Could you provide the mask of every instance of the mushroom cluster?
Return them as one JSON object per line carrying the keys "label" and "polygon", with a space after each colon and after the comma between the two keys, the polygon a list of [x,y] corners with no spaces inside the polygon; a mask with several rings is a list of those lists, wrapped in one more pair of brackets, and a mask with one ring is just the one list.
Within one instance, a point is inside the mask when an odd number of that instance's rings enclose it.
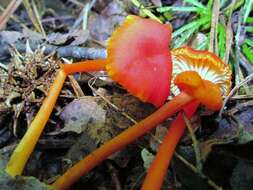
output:
{"label": "mushroom cluster", "polygon": [[[108,56],[106,60],[95,60],[76,63],[69,65],[62,65],[55,79],[41,108],[28,129],[26,133],[13,153],[5,170],[11,175],[21,175],[24,167],[37,142],[52,111],[67,75],[77,72],[106,70],[113,80],[119,83],[131,93],[139,98],[143,101],[151,103],[158,108],[155,112],[143,120],[129,128],[100,147],[87,156],[68,170],[51,185],[56,189],[67,189],[76,181],[112,154],[128,145],[141,136],[145,134],[157,125],[179,111],[175,120],[172,124],[164,140],[159,149],[156,157],[149,170],[143,185],[142,189],[160,189],[163,179],[168,167],[175,148],[185,129],[185,125],[183,114],[185,111],[186,116],[190,118],[196,110],[199,104],[203,104],[209,109],[216,111],[221,107],[222,101],[222,96],[227,94],[231,85],[231,72],[228,66],[223,63],[220,59],[211,53],[204,51],[196,51],[186,47],[180,48],[172,51],[172,57],[168,47],[171,37],[171,26],[153,20],[141,18],[137,16],[129,15],[121,26],[116,29],[109,41],[107,50]],[[166,101],[170,93],[170,86],[172,80],[172,85],[173,99],[167,102]],[[209,96],[205,96],[208,91]]]}

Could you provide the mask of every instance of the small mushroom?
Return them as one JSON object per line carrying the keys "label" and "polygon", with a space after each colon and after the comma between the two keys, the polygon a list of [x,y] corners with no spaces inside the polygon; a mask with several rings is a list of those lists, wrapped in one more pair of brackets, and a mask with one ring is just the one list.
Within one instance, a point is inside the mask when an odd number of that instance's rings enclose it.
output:
{"label": "small mushroom", "polygon": [[[80,177],[88,172],[113,153],[121,149],[149,131],[157,125],[175,113],[183,109],[189,117],[193,115],[199,103],[206,104],[211,110],[217,110],[221,106],[222,100],[222,94],[220,87],[223,83],[217,84],[201,78],[199,74],[195,71],[184,71],[176,76],[174,80],[176,86],[177,84],[182,91],[170,101],[166,103],[155,112],[145,119],[133,126],[129,128],[100,147],[76,164],[60,177],[56,181],[53,185],[54,188],[59,189],[66,189]],[[164,174],[166,171],[175,148],[185,128],[185,125],[182,113],[180,113],[169,131],[164,143],[158,153],[158,161],[155,160],[149,171],[146,179],[144,183],[143,189],[159,189],[159,183],[162,184]],[[203,56],[208,56],[211,61],[206,61],[206,64],[218,64],[212,59],[219,61],[222,65],[220,67],[221,71],[218,72],[225,76],[230,76],[231,72],[227,66],[223,64],[221,60],[214,55],[208,52],[197,51],[188,48],[184,49],[180,49],[181,51],[188,50],[192,51],[196,54],[199,54]],[[231,82],[229,81],[224,83],[229,85],[229,87],[224,89],[229,89]],[[213,96],[206,97],[207,92]],[[199,56],[196,61],[203,57]],[[178,54],[182,57],[184,55]],[[187,59],[183,60],[187,62]],[[211,69],[210,72],[214,72]]]}
{"label": "small mushroom", "polygon": [[171,25],[161,24],[155,20],[147,19],[142,19],[139,17],[131,15],[127,17],[122,26],[115,30],[108,44],[108,63],[106,66],[108,73],[113,80],[116,81],[128,90],[129,92],[138,97],[143,101],[151,103],[158,107],[162,105],[168,97],[170,90],[170,84],[172,72],[172,67],[170,51],[168,51],[168,47],[171,37]]}
{"label": "small mushroom", "polygon": [[229,92],[231,85],[231,72],[228,65],[224,64],[219,58],[210,52],[204,51],[194,50],[188,47],[182,47],[172,51],[173,63],[173,76],[172,93],[175,95],[183,91],[196,99],[189,104],[184,106],[182,111],[178,114],[176,118],[172,123],[159,148],[155,158],[152,163],[148,171],[141,190],[154,189],[160,189],[164,180],[163,180],[165,176],[176,147],[181,137],[184,133],[186,126],[183,115],[184,110],[186,117],[191,118],[200,103],[204,105],[209,109],[215,111],[221,108],[222,100],[222,95],[226,96]]}

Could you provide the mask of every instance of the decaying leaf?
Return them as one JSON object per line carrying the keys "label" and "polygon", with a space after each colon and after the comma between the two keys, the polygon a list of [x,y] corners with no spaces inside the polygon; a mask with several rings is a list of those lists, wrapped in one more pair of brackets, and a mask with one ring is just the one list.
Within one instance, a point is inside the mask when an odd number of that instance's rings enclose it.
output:
{"label": "decaying leaf", "polygon": [[152,162],[155,156],[156,155],[154,155],[148,151],[148,150],[144,148],[141,152],[141,154],[144,164],[143,162],[143,167],[146,169],[148,169]]}
{"label": "decaying leaf", "polygon": [[50,44],[57,45],[80,45],[84,44],[87,40],[89,36],[89,32],[86,30],[77,30],[72,32],[64,34],[58,33],[53,33],[48,36],[48,39],[47,39]]}
{"label": "decaying leaf", "polygon": [[244,190],[248,190],[253,189],[252,178],[253,180],[253,164],[250,162],[252,161],[239,160],[238,164],[236,166],[233,171],[232,176],[230,179],[230,183],[231,183],[232,190],[239,190],[237,189]]}
{"label": "decaying leaf", "polygon": [[[93,97],[84,97],[82,98],[74,101],[66,106],[62,112],[60,116],[60,117],[64,122],[64,128],[60,129],[64,132],[68,132],[70,131],[75,132],[79,134],[84,131],[88,129],[88,126],[92,126],[93,130],[101,130],[104,126],[106,117],[106,113],[104,109],[95,101],[99,99],[97,99]],[[93,131],[91,135],[91,136],[95,136],[94,135]]]}
{"label": "decaying leaf", "polygon": [[126,13],[123,6],[121,2],[119,1],[114,0],[108,4],[107,5],[101,12],[101,14],[92,13],[89,18],[89,21],[88,28],[92,37],[96,40],[104,44],[105,44],[106,41],[111,35],[114,30],[114,28],[122,22],[126,15]]}
{"label": "decaying leaf", "polygon": [[3,171],[0,171],[0,185],[1,189],[8,190],[22,189],[31,190],[35,189],[38,190],[53,190],[53,188],[41,182],[34,177],[26,177],[20,176],[12,177]]}
{"label": "decaying leaf", "polygon": [[237,144],[245,144],[251,142],[253,139],[253,101],[247,101],[249,102],[239,104],[227,112],[226,117],[222,118],[219,123],[218,129],[208,138],[209,139],[201,143],[201,150],[203,158],[205,159],[212,149],[213,145],[227,144],[233,142]]}

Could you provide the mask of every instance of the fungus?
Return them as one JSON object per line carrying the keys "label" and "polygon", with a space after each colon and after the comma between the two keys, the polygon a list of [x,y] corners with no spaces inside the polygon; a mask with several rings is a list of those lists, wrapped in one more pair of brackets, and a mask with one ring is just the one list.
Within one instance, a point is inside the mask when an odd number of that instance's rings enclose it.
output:
{"label": "fungus", "polygon": [[151,103],[158,107],[162,105],[168,97],[170,91],[171,71],[172,73],[171,62],[171,56],[168,47],[171,36],[171,25],[163,25],[156,21],[148,19],[141,19],[136,16],[128,16],[124,23],[124,27],[121,27],[114,31],[109,41],[107,50],[108,52],[108,63],[106,66],[109,76],[115,81],[116,81],[124,87],[131,93],[141,99],[142,101]]}
{"label": "fungus", "polygon": [[[168,46],[171,35],[171,26],[161,24],[154,20],[144,19],[137,16],[130,15],[125,20],[121,26],[116,29],[108,43],[108,58],[104,60],[93,60],[67,65],[62,65],[56,76],[55,80],[49,90],[48,94],[43,103],[39,111],[32,122],[18,145],[14,151],[6,167],[6,172],[13,176],[22,174],[23,169],[36,144],[53,109],[66,77],[68,74],[72,74],[76,72],[83,72],[105,70],[105,66],[110,76],[124,87],[131,93],[137,96],[143,100],[151,103],[157,106],[163,104],[169,94],[171,75],[171,61],[170,52],[168,52]],[[157,80],[160,84],[158,89],[156,86]]]}
{"label": "fungus", "polygon": [[185,112],[186,117],[191,118],[200,103],[204,104],[211,110],[215,111],[220,109],[222,101],[221,95],[226,96],[229,92],[231,85],[231,72],[228,65],[224,64],[219,58],[210,52],[194,50],[188,47],[182,47],[172,51],[173,63],[173,76],[172,93],[175,95],[179,94],[181,90],[193,96],[196,100],[189,104],[183,107],[183,111],[180,112],[172,123],[162,142],[152,163],[148,171],[141,190],[152,189],[158,189],[162,186],[163,180],[166,174],[175,149],[179,141],[185,130],[186,125],[183,116],[183,112]]}
{"label": "fungus", "polygon": [[[210,81],[204,80],[195,72],[185,72],[173,79],[178,86],[183,90],[180,94],[176,95],[172,100],[162,105],[169,94],[171,77],[171,57],[167,47],[170,40],[171,26],[161,24],[155,21],[141,18],[136,16],[128,16],[121,26],[114,32],[108,44],[108,59],[102,60],[86,61],[70,65],[62,65],[53,84],[50,89],[47,98],[45,99],[41,108],[14,152],[5,170],[10,174],[14,176],[22,173],[25,164],[33,150],[40,135],[52,111],[65,79],[67,75],[76,72],[104,70],[106,69],[111,77],[118,82],[132,94],[137,96],[142,100],[151,103],[160,108],[148,117],[135,125],[129,128],[97,149],[75,165],[55,181],[52,186],[57,189],[66,189],[83,175],[87,173],[110,155],[121,149],[149,131],[161,122],[175,113],[182,110],[195,109],[195,106],[185,107],[190,104],[197,105],[196,99],[200,102],[208,105],[211,109],[215,109],[219,108],[221,101],[221,95],[218,87]],[[209,102],[202,92],[207,89],[211,89],[216,97],[211,100],[214,104]],[[175,51],[174,55],[180,57],[180,61],[184,60],[185,48],[180,51]],[[182,122],[182,118],[180,113],[177,120]],[[175,123],[181,125],[179,121]]]}
{"label": "fungus", "polygon": [[[174,50],[172,55],[176,57],[173,58],[173,68],[180,67],[176,64],[184,63],[183,72],[178,72],[180,69],[173,71],[173,81],[182,91],[181,93],[176,95],[173,99],[165,104],[155,112],[145,119],[133,126],[129,128],[117,136],[94,151],[82,160],[77,163],[58,179],[56,181],[53,185],[54,188],[59,189],[66,189],[80,177],[88,172],[113,153],[119,150],[147,132],[164,120],[178,111],[184,110],[189,118],[192,116],[200,103],[204,104],[210,109],[215,111],[220,108],[222,101],[222,92],[225,96],[228,92],[231,84],[231,72],[228,67],[218,58],[213,54],[206,51],[197,51],[186,47]],[[165,141],[161,146],[162,150],[158,152],[157,158],[149,171],[143,186],[143,189],[159,189],[159,183],[162,184],[163,178],[168,166],[176,146],[185,129],[185,124],[182,112],[181,112],[173,123],[166,136]],[[203,73],[198,74],[198,68],[203,67],[199,70],[204,72],[204,77],[200,78]],[[174,86],[173,91],[175,94],[180,91]],[[207,76],[212,77],[212,81],[215,81],[215,83],[208,81],[210,78],[204,78]],[[196,62],[198,63],[198,67],[193,67]],[[212,96],[206,96],[207,91]],[[189,65],[187,65],[187,60],[190,60]],[[216,76],[217,72],[220,74]],[[222,88],[225,91],[221,91]]]}

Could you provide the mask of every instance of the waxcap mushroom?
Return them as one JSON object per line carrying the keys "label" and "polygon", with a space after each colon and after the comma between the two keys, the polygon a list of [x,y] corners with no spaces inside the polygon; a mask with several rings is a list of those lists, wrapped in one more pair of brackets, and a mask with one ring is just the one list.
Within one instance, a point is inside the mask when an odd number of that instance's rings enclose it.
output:
{"label": "waxcap mushroom", "polygon": [[162,24],[154,20],[141,18],[136,16],[130,15],[125,20],[113,33],[111,38],[109,39],[107,51],[108,55],[108,63],[106,67],[109,75],[112,79],[120,84],[131,93],[139,98],[143,101],[151,103],[158,107],[162,105],[166,100],[169,94],[172,68],[170,51],[168,51],[168,47],[171,37],[171,26],[166,24]]}
{"label": "waxcap mushroom", "polygon": [[226,96],[229,92],[231,87],[231,81],[232,73],[230,68],[228,64],[226,64],[219,58],[216,55],[205,50],[195,50],[187,46],[175,49],[171,51],[172,55],[173,65],[172,81],[171,88],[172,94],[176,95],[180,92],[178,87],[174,83],[175,77],[179,74],[185,71],[195,71],[199,74],[202,79],[210,81],[219,86],[222,94],[222,96]]}

